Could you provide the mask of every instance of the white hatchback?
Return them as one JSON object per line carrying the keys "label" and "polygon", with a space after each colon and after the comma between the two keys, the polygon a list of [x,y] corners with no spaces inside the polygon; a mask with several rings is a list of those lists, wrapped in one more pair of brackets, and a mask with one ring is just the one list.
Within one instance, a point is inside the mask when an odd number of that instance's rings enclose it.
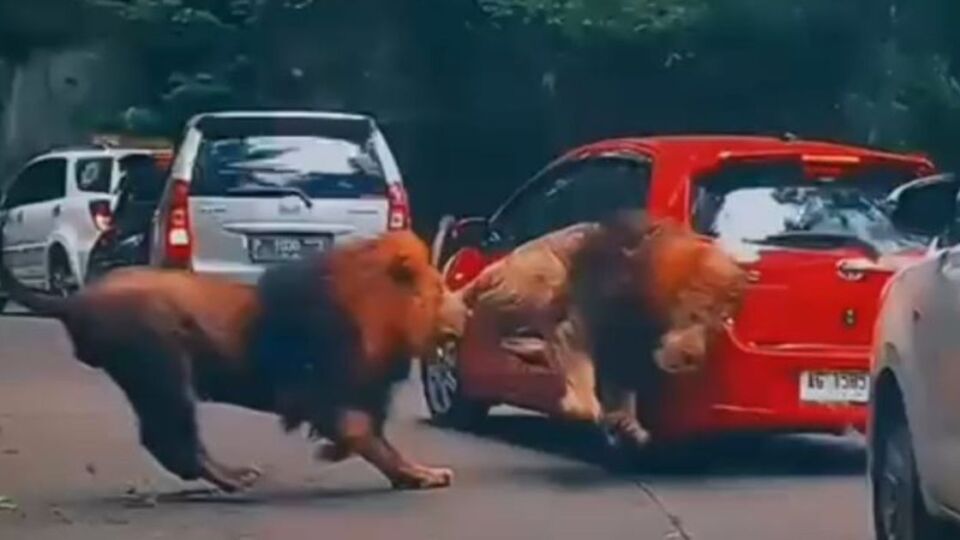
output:
{"label": "white hatchback", "polygon": [[183,268],[253,284],[266,266],[298,259],[309,253],[328,249],[333,243],[377,235],[386,231],[407,228],[410,224],[409,205],[397,163],[381,131],[370,116],[316,112],[269,111],[265,112],[224,112],[199,115],[188,122],[154,221],[151,242],[151,265]]}
{"label": "white hatchback", "polygon": [[[25,284],[59,294],[69,294],[83,283],[89,252],[101,232],[109,226],[115,201],[115,190],[122,172],[120,163],[126,156],[167,154],[163,150],[92,146],[54,150],[36,157],[27,163],[7,185],[0,210],[5,220],[3,255],[8,266]],[[0,308],[6,301],[0,296]]]}

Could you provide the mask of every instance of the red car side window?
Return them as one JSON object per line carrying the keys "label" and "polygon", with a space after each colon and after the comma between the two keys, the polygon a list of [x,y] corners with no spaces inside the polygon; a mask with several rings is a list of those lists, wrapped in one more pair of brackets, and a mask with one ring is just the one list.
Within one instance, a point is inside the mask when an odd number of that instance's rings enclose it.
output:
{"label": "red car side window", "polygon": [[547,233],[575,223],[600,220],[618,210],[625,209],[644,208],[647,204],[652,166],[648,160],[630,157],[595,157],[560,165],[527,187],[528,191],[517,196],[514,204],[503,209],[495,224],[497,233],[503,237],[502,246],[507,249]]}

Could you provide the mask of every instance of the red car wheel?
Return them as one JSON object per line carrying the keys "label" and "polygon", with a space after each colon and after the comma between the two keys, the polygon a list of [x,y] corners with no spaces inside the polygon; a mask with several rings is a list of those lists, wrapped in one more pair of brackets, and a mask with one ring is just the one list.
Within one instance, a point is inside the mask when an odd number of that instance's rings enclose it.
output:
{"label": "red car wheel", "polygon": [[439,348],[434,358],[424,359],[420,362],[422,384],[425,400],[432,418],[438,423],[460,427],[468,427],[482,421],[489,411],[488,405],[470,400],[463,395],[457,363],[457,345],[453,341]]}

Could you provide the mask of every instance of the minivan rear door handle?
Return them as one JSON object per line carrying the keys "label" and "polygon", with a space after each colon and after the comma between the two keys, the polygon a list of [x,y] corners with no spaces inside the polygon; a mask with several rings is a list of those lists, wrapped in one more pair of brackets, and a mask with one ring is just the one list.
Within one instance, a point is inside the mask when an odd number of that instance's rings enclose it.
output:
{"label": "minivan rear door handle", "polygon": [[225,205],[219,204],[203,204],[199,205],[198,209],[201,214],[220,214],[225,213],[227,209]]}
{"label": "minivan rear door handle", "polygon": [[58,203],[57,205],[54,205],[51,212],[53,217],[59,217],[61,214],[61,207]]}

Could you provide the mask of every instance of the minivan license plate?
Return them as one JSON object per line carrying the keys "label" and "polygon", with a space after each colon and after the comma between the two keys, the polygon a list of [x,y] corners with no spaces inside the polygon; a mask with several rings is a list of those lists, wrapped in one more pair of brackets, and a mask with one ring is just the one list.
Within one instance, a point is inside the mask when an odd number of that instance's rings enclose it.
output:
{"label": "minivan license plate", "polygon": [[810,371],[801,373],[800,382],[800,399],[805,402],[824,403],[853,403],[862,404],[868,402],[870,389],[869,374],[865,372],[846,371],[840,372],[814,372]]}
{"label": "minivan license plate", "polygon": [[296,261],[312,253],[325,250],[329,242],[329,237],[319,236],[294,237],[276,236],[258,236],[251,238],[249,247],[251,259],[255,262],[279,262]]}

